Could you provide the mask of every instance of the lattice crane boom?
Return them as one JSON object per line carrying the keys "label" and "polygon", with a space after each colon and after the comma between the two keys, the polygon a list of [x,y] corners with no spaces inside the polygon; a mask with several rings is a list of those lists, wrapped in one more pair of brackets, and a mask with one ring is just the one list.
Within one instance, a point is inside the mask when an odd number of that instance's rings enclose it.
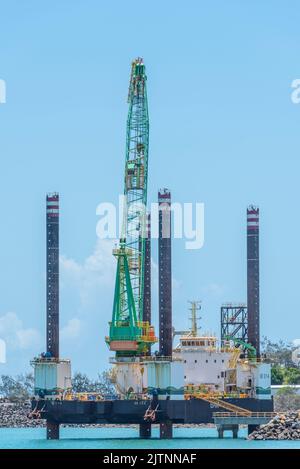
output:
{"label": "lattice crane boom", "polygon": [[138,58],[132,62],[128,96],[128,102],[129,106],[127,122],[125,170],[124,181],[124,202],[123,222],[119,247],[113,251],[118,263],[117,269],[112,320],[109,335],[106,340],[111,350],[117,351],[117,355],[133,355],[146,352],[149,346],[156,341],[153,327],[148,323],[142,321],[143,315],[143,296],[145,268],[145,247],[148,165],[149,129],[149,124],[145,67],[142,59]]}

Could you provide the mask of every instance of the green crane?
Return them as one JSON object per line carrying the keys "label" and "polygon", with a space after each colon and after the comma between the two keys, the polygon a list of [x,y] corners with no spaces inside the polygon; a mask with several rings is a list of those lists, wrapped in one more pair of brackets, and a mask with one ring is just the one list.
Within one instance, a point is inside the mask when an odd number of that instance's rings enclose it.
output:
{"label": "green crane", "polygon": [[226,340],[231,340],[233,341],[235,346],[242,346],[245,351],[247,351],[248,357],[251,360],[256,360],[257,356],[257,353],[256,348],[249,343],[245,342],[242,340],[238,338],[230,337],[232,336],[228,336],[227,335]]}
{"label": "green crane", "polygon": [[147,322],[143,322],[143,294],[145,262],[146,215],[147,197],[148,161],[149,133],[149,125],[145,66],[142,59],[138,58],[132,62],[128,96],[128,102],[129,106],[127,122],[125,171],[124,184],[124,204],[122,228],[119,247],[112,251],[117,260],[117,268],[113,307],[112,320],[109,324],[109,336],[105,339],[111,350],[116,351],[117,356],[132,356],[145,353],[153,343],[157,341],[154,332],[154,328]]}

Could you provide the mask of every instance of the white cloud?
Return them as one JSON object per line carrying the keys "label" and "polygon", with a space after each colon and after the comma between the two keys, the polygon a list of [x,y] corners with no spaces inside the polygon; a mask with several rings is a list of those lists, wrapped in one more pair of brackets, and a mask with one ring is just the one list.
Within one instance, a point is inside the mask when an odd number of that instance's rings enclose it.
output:
{"label": "white cloud", "polygon": [[[111,252],[116,246],[117,240],[98,239],[95,246],[93,253],[89,256],[81,263],[64,255],[60,256],[60,265],[62,286],[70,285],[79,289],[82,306],[87,306],[91,298],[95,292],[99,292],[100,288],[106,287],[113,288],[115,280],[116,264],[116,260]],[[158,288],[158,263],[151,257],[151,263],[153,286],[154,290]],[[172,284],[173,290],[180,288],[181,282],[172,276]]]}
{"label": "white cloud", "polygon": [[[62,293],[61,295],[62,305],[61,311],[69,322],[61,331],[61,339],[75,337],[75,334],[79,334],[78,330],[83,327],[83,323],[87,327],[90,320],[84,321],[88,314],[90,319],[95,312],[99,315],[100,311],[105,311],[99,317],[99,321],[103,319],[105,314],[105,321],[109,321],[111,314],[111,306],[113,301],[116,270],[117,262],[112,253],[117,244],[117,240],[105,240],[97,239],[93,252],[85,259],[81,262],[65,255],[60,256],[61,287]],[[158,264],[151,258],[153,302],[155,303],[155,299],[158,294]],[[172,282],[173,292],[181,287],[181,283],[172,276]],[[80,318],[81,323],[76,322],[76,318]]]}
{"label": "white cloud", "polygon": [[24,350],[39,347],[42,341],[39,331],[33,328],[25,328],[21,319],[13,312],[8,312],[0,317],[0,338],[4,340],[9,348],[18,349]]}
{"label": "white cloud", "polygon": [[94,249],[93,253],[89,256],[81,263],[73,259],[63,255],[60,258],[60,266],[62,277],[62,286],[70,284],[77,287],[79,292],[82,306],[87,306],[93,299],[95,292],[99,292],[99,289],[105,287],[113,287],[115,275],[116,261],[112,254],[112,250],[115,246],[115,240],[104,240],[98,239]]}
{"label": "white cloud", "polygon": [[296,339],[295,338],[292,342],[295,347],[299,347],[300,345],[300,338]]}
{"label": "white cloud", "polygon": [[61,340],[70,339],[75,339],[79,337],[81,329],[82,323],[78,318],[71,318],[67,323],[61,330],[60,335]]}

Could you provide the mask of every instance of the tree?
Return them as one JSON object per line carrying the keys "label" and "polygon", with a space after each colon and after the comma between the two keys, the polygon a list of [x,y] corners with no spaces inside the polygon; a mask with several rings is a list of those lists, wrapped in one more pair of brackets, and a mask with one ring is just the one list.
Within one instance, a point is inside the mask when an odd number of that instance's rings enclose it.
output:
{"label": "tree", "polygon": [[261,352],[265,357],[271,361],[280,365],[289,366],[293,366],[292,361],[292,352],[295,347],[290,343],[285,342],[281,340],[278,342],[271,342],[268,338],[264,336],[261,342]]}
{"label": "tree", "polygon": [[271,384],[274,385],[282,385],[286,384],[289,385],[293,385],[300,384],[300,370],[299,368],[291,367],[284,367],[276,364],[272,366],[271,371]]}
{"label": "tree", "polygon": [[274,398],[274,407],[276,412],[285,412],[291,410],[298,410],[300,407],[300,395],[297,394],[296,390],[291,387],[284,387],[278,391]]}
{"label": "tree", "polygon": [[97,379],[94,381],[89,379],[87,375],[76,371],[72,380],[72,388],[74,392],[92,392],[102,394],[107,394],[114,395],[115,391],[114,387],[110,380],[110,375],[108,371],[105,371],[98,375]]}
{"label": "tree", "polygon": [[32,372],[23,374],[17,376],[16,381],[20,383],[21,383],[22,386],[25,392],[30,396],[32,396],[34,392],[34,376]]}
{"label": "tree", "polygon": [[115,388],[111,381],[110,377],[110,373],[107,371],[105,371],[100,374],[98,374],[98,377],[95,383],[96,392],[103,394],[115,395]]}
{"label": "tree", "polygon": [[274,385],[281,385],[283,384],[284,376],[284,372],[283,368],[277,365],[275,365],[271,367],[271,384]]}
{"label": "tree", "polygon": [[8,399],[12,401],[23,401],[28,399],[32,396],[33,392],[33,381],[34,379],[32,373],[25,374],[19,375],[15,378],[8,375],[2,375],[0,382],[0,395],[3,397]]}
{"label": "tree", "polygon": [[283,383],[293,385],[300,384],[300,368],[290,367],[284,370],[284,378]]}
{"label": "tree", "polygon": [[[2,375],[0,379],[0,396],[15,402],[20,402],[28,399],[34,395],[34,377],[32,373],[26,373],[14,377],[7,375]],[[99,374],[96,380],[91,380],[85,373],[76,372],[72,380],[72,388],[74,392],[89,392],[98,393],[104,395],[115,395],[115,389],[110,379],[110,374],[107,370]]]}
{"label": "tree", "polygon": [[72,382],[72,388],[74,392],[93,392],[93,384],[91,380],[89,379],[87,375],[79,372],[76,372],[73,377]]}

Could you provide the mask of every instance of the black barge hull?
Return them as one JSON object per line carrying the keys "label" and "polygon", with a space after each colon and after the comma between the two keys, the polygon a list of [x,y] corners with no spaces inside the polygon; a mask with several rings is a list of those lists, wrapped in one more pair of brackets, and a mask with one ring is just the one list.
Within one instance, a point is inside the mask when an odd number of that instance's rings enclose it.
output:
{"label": "black barge hull", "polygon": [[[151,404],[151,400],[118,400],[96,401],[42,400],[32,401],[32,410],[40,411],[40,417],[57,424],[143,424],[146,411]],[[213,412],[222,412],[226,410],[201,399],[192,399],[190,400],[158,400],[159,406],[155,415],[155,420],[151,423],[159,423],[168,422],[178,424],[190,424],[213,423]],[[251,398],[246,398],[242,399],[227,399],[225,401],[254,412],[273,412],[273,399],[261,400]]]}

